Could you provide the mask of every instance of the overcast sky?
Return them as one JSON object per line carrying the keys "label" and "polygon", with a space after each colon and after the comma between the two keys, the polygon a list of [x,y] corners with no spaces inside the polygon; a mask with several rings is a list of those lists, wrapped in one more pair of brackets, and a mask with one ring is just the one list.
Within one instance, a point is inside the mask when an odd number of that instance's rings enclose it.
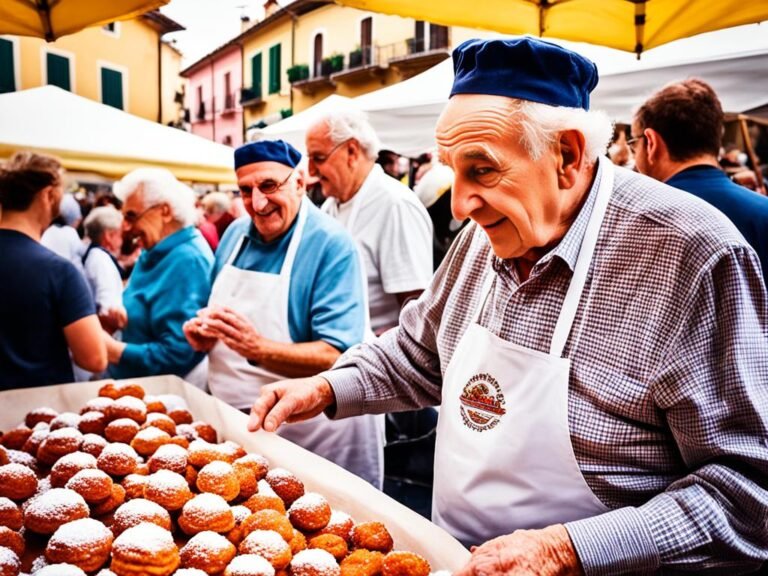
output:
{"label": "overcast sky", "polygon": [[[569,44],[575,49],[596,61],[602,74],[611,71],[662,65],[667,63],[711,57],[718,54],[755,50],[768,50],[768,22],[760,25],[750,25],[701,35],[667,44],[644,53],[639,63],[633,54],[605,48],[585,45]],[[172,0],[161,11],[184,26],[185,31],[167,35],[166,39],[176,39],[176,45],[184,55],[183,66],[188,66],[240,33],[240,15],[248,15],[254,20],[262,17],[264,0]],[[288,0],[278,0],[282,6],[288,4]]]}

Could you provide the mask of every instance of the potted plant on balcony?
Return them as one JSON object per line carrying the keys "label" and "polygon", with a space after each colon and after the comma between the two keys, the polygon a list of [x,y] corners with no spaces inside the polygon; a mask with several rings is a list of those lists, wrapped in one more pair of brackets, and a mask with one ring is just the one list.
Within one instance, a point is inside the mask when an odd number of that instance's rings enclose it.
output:
{"label": "potted plant on balcony", "polygon": [[287,74],[289,82],[293,83],[308,79],[309,77],[309,66],[306,64],[297,64],[287,69]]}
{"label": "potted plant on balcony", "polygon": [[344,58],[343,54],[337,53],[333,53],[329,58],[331,64],[331,68],[332,72],[337,72],[342,70],[344,66]]}
{"label": "potted plant on balcony", "polygon": [[363,63],[363,53],[361,48],[357,46],[357,48],[349,53],[349,68],[355,68],[360,67]]}

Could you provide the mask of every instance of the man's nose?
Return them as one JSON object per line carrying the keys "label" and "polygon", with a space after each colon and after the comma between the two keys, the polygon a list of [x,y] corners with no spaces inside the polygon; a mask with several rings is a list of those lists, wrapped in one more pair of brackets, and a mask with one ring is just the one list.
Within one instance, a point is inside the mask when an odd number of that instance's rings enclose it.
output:
{"label": "man's nose", "polygon": [[308,171],[309,175],[314,177],[319,175],[319,173],[317,169],[317,166],[314,161],[310,158],[308,161]]}
{"label": "man's nose", "polygon": [[258,212],[264,209],[267,205],[269,201],[266,195],[262,194],[258,189],[255,189],[252,196],[252,205],[254,210]]}
{"label": "man's nose", "polygon": [[474,191],[472,187],[460,182],[457,177],[451,190],[451,209],[453,216],[456,220],[462,221],[468,218],[474,211],[482,206],[482,200]]}

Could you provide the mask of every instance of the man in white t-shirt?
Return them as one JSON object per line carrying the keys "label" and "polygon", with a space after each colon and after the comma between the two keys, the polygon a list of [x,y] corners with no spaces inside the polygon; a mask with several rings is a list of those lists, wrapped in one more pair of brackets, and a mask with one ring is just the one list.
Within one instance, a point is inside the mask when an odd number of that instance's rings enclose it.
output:
{"label": "man in white t-shirt", "polygon": [[362,112],[355,110],[343,110],[323,117],[308,129],[306,143],[310,174],[317,177],[326,200],[321,209],[339,220],[355,239],[366,269],[371,327],[377,335],[398,324],[400,307],[411,298],[418,297],[430,282],[432,274],[432,225],[428,213],[411,190],[385,173],[376,163],[379,147],[378,138]]}

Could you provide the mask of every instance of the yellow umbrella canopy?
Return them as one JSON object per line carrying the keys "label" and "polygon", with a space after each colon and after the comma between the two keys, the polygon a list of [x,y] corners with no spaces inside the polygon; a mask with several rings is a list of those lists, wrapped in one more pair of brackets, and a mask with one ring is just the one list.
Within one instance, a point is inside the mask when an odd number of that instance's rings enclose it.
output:
{"label": "yellow umbrella canopy", "polygon": [[768,1],[734,0],[471,0],[471,2],[436,0],[334,0],[339,4],[365,10],[409,17],[441,24],[485,29],[513,35],[528,34],[606,46],[639,54],[643,51],[679,39],[710,31],[768,20]]}
{"label": "yellow umbrella canopy", "polygon": [[166,4],[170,0],[0,0],[0,34],[5,34],[40,37],[52,41],[64,35],[75,33],[87,27],[103,25],[116,20],[130,19]]}

